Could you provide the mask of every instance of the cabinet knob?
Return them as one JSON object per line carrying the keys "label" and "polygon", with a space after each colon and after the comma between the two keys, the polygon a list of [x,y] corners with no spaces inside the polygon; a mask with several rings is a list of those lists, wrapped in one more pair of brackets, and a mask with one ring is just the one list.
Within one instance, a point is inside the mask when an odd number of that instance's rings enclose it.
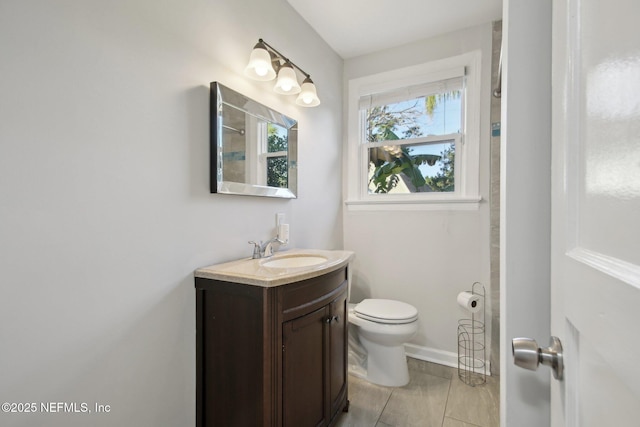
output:
{"label": "cabinet knob", "polygon": [[333,321],[339,322],[340,318],[341,317],[337,315],[335,316],[329,316],[324,319],[325,323],[329,324]]}

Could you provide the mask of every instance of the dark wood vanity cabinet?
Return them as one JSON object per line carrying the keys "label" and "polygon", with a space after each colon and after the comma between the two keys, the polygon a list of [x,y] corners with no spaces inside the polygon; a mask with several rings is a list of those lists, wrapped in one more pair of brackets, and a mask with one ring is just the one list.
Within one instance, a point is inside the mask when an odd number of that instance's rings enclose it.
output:
{"label": "dark wood vanity cabinet", "polygon": [[333,425],[342,411],[348,409],[347,392],[347,267],[317,277],[274,287],[265,287],[221,281],[196,277],[196,369],[197,381],[196,418],[198,427],[223,426],[245,426],[296,427]]}

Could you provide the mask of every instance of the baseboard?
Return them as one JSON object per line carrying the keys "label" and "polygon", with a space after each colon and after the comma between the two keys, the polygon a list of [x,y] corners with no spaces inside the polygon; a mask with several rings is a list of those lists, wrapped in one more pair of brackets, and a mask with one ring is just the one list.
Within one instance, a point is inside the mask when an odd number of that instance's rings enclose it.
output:
{"label": "baseboard", "polygon": [[[413,358],[430,362],[454,368],[458,368],[458,354],[450,352],[432,348],[415,345],[408,342],[405,346],[405,351],[408,356]],[[490,377],[490,361],[486,360],[487,369],[486,370],[486,375]],[[477,370],[475,370],[479,373],[483,373]]]}
{"label": "baseboard", "polygon": [[405,351],[407,356],[426,361],[452,367],[457,368],[458,364],[456,353],[449,352],[432,348],[415,345],[410,343],[405,343]]}

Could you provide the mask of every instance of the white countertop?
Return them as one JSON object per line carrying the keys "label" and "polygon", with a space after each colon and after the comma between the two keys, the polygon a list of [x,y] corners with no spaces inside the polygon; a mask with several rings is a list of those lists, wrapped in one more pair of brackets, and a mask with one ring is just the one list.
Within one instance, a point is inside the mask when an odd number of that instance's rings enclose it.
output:
{"label": "white countertop", "polygon": [[[294,249],[278,252],[269,258],[257,259],[247,258],[201,268],[195,271],[195,277],[266,287],[272,287],[313,278],[339,269],[345,266],[353,259],[354,255],[353,251],[303,249]],[[274,268],[263,265],[275,259],[304,256],[318,256],[326,258],[325,262],[311,266],[284,268]]]}

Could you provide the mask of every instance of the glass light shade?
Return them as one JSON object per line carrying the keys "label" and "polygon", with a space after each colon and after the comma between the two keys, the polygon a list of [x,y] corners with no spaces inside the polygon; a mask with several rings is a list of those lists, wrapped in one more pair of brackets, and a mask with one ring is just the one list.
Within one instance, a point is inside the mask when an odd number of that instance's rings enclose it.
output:
{"label": "glass light shade", "polygon": [[297,77],[293,68],[289,62],[285,62],[280,69],[278,73],[278,78],[274,90],[277,93],[287,95],[300,93],[301,89],[297,81]]}
{"label": "glass light shade", "polygon": [[244,71],[244,74],[248,77],[260,81],[268,81],[273,79],[276,77],[276,73],[273,67],[270,54],[262,43],[257,43],[251,53],[249,62]]}
{"label": "glass light shade", "polygon": [[300,106],[309,107],[314,107],[320,104],[320,101],[317,95],[316,88],[312,80],[308,76],[304,81],[301,87],[301,91],[296,100],[296,104]]}

